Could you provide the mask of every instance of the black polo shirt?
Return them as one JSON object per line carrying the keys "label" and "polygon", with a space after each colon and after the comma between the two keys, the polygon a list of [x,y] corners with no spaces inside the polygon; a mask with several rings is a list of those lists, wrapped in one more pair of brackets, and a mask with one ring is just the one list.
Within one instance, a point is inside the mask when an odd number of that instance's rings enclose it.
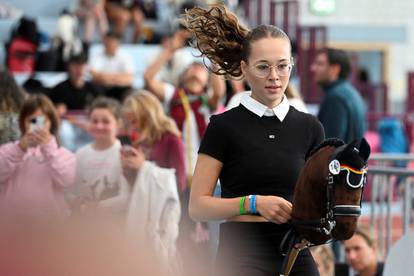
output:
{"label": "black polo shirt", "polygon": [[290,106],[285,117],[281,120],[278,116],[262,116],[240,104],[239,106],[219,115],[212,116],[200,146],[199,153],[208,155],[223,163],[222,169],[219,176],[222,190],[222,197],[231,198],[253,194],[262,195],[275,195],[291,200],[293,195],[294,187],[300,171],[305,162],[306,155],[324,139],[324,132],[321,124],[314,116],[301,112]]}

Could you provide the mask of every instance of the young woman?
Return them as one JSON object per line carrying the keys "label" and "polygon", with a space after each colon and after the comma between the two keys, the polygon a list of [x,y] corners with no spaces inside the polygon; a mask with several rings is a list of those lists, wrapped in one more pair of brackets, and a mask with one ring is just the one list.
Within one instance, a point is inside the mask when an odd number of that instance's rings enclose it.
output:
{"label": "young woman", "polygon": [[65,217],[69,212],[64,196],[64,190],[73,184],[75,176],[75,156],[57,143],[56,137],[58,132],[59,120],[53,105],[45,95],[36,95],[27,99],[20,112],[19,123],[22,136],[19,141],[6,144],[0,147],[0,209],[2,215],[11,216],[19,215]]}
{"label": "young woman", "polygon": [[[208,10],[197,8],[187,11],[186,16],[187,27],[193,34],[199,50],[217,66],[216,74],[228,75],[235,78],[244,77],[251,86],[252,94],[243,98],[239,106],[219,115],[212,117],[201,144],[192,184],[189,208],[190,214],[194,220],[204,221],[213,220],[227,220],[220,226],[220,234],[216,275],[276,275],[281,272],[283,257],[279,251],[280,242],[287,231],[292,208],[291,200],[298,175],[308,153],[323,140],[324,134],[322,126],[315,117],[298,111],[290,106],[288,100],[284,94],[293,65],[290,40],[283,31],[274,26],[262,25],[250,30],[240,25],[236,16],[228,11],[225,7],[218,5]],[[318,275],[316,266],[308,250],[302,250],[290,275]],[[222,192],[220,199],[212,196],[218,178],[220,180]]]}
{"label": "young woman", "polygon": [[177,260],[177,242],[181,209],[178,191],[183,192],[186,186],[184,149],[177,126],[174,121],[165,114],[161,104],[149,91],[139,91],[127,97],[123,106],[124,119],[127,130],[139,132],[138,139],[132,147],[121,152],[121,163],[124,173],[132,187],[127,219],[127,230],[133,237],[140,236],[144,239],[138,244],[148,243],[155,251],[168,271],[168,275],[181,275],[179,262]]}
{"label": "young woman", "polygon": [[149,92],[145,91],[139,91],[129,96],[125,101],[123,107],[124,118],[128,129],[139,133],[139,139],[136,145],[144,152],[146,160],[153,161],[160,167],[167,168],[174,168],[176,171],[176,175],[178,187],[177,188],[179,192],[183,192],[186,187],[186,177],[184,153],[184,148],[180,133],[174,121],[167,116],[164,111],[161,104],[157,98]]}
{"label": "young woman", "polygon": [[77,162],[77,174],[76,183],[73,192],[74,197],[73,204],[74,208],[81,207],[96,206],[108,214],[121,215],[125,215],[127,207],[129,195],[129,188],[128,184],[123,176],[120,159],[121,144],[117,137],[118,130],[121,117],[121,106],[116,100],[104,97],[100,97],[93,101],[89,113],[89,132],[95,141],[78,150],[76,154]]}

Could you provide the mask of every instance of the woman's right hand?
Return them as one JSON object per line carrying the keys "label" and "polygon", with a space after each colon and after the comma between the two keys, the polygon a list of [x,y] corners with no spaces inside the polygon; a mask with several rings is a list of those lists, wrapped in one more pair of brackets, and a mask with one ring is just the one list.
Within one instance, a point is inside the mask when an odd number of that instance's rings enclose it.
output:
{"label": "woman's right hand", "polygon": [[256,205],[257,210],[260,214],[262,216],[268,220],[268,221],[273,222],[277,224],[282,224],[287,222],[291,219],[292,206],[291,202],[288,201],[281,197],[273,196],[259,196],[258,194]]}
{"label": "woman's right hand", "polygon": [[27,131],[20,139],[19,145],[21,149],[25,152],[29,148],[38,146],[37,145],[36,141],[36,137],[33,132],[29,131]]}

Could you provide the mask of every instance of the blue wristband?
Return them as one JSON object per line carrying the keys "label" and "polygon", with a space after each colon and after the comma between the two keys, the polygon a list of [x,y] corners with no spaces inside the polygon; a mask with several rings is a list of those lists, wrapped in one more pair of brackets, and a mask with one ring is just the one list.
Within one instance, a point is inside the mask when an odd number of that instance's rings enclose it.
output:
{"label": "blue wristband", "polygon": [[253,202],[253,206],[252,211],[254,214],[257,214],[257,196],[255,195],[254,194],[252,198]]}
{"label": "blue wristband", "polygon": [[256,204],[257,200],[257,196],[255,195],[250,195],[249,198],[249,210],[251,214],[257,214]]}

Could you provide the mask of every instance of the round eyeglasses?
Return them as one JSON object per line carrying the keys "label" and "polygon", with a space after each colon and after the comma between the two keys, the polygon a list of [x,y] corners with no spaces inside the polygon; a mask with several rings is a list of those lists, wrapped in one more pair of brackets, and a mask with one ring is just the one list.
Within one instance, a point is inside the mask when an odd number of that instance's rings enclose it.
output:
{"label": "round eyeglasses", "polygon": [[254,75],[259,78],[265,78],[269,76],[273,67],[275,69],[278,76],[288,76],[291,72],[292,69],[294,65],[293,63],[282,63],[274,65],[270,65],[266,63],[260,63],[253,66],[251,66],[251,70]]}

